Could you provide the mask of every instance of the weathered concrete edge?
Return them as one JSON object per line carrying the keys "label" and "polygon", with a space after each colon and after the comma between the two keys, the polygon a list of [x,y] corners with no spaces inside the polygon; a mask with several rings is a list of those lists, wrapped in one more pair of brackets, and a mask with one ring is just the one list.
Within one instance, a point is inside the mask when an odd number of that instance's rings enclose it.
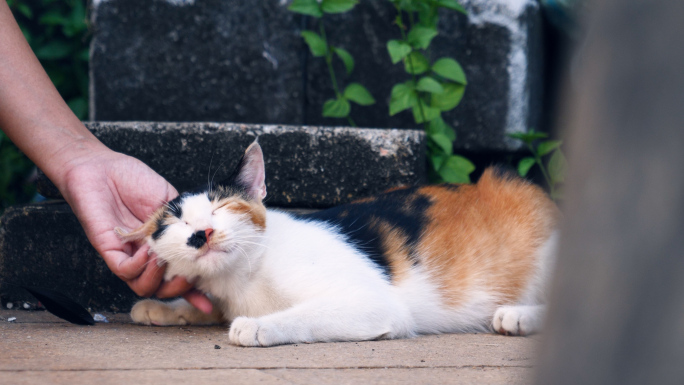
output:
{"label": "weathered concrete edge", "polygon": [[[98,121],[96,122],[85,122],[86,127],[95,134],[100,131],[108,131],[112,129],[133,129],[143,132],[162,132],[157,126],[164,126],[163,131],[192,131],[196,133],[214,133],[218,131],[240,131],[247,134],[251,134],[257,137],[263,134],[286,133],[304,133],[317,137],[340,136],[353,136],[366,140],[377,152],[387,151],[387,155],[392,155],[397,152],[399,143],[409,141],[420,142],[426,136],[422,130],[414,129],[361,128],[351,127],[330,127],[283,125],[206,122],[150,122],[136,121],[130,122],[110,121]],[[412,154],[410,148],[406,149]]]}
{"label": "weathered concrete edge", "polygon": [[[352,127],[308,126],[257,124],[218,122],[169,122],[135,121],[128,122],[114,121],[83,122],[95,136],[103,135],[118,130],[129,130],[144,133],[163,133],[174,132],[198,134],[214,134],[222,132],[235,132],[246,135],[253,135],[255,139],[264,134],[304,133],[309,135],[314,146],[317,139],[328,137],[352,137],[360,139],[369,145],[372,150],[382,157],[388,157],[396,155],[402,152],[401,156],[414,156],[419,164],[423,154],[416,154],[412,145],[401,146],[402,143],[409,143],[420,144],[416,147],[425,150],[425,134],[422,130],[416,129],[360,128]],[[39,170],[37,182],[38,192],[49,198],[62,199],[61,193],[49,179]],[[423,165],[417,164],[414,170],[399,170],[402,175],[408,175],[416,173],[416,183],[425,183],[426,170],[418,171]]]}

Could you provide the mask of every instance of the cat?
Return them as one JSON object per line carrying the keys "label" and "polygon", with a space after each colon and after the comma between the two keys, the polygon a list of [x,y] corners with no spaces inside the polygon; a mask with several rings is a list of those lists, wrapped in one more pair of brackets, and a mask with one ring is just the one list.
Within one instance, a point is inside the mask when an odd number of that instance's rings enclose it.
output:
{"label": "cat", "polygon": [[226,181],[183,194],[159,209],[144,225],[131,232],[114,229],[123,242],[146,241],[159,260],[166,264],[165,280],[182,275],[210,296],[214,309],[210,315],[201,312],[182,299],[166,302],[147,299],[137,302],[130,312],[133,322],[150,325],[215,324],[229,322],[229,341],[238,346],[271,346],[281,344],[406,338],[424,334],[492,331],[509,335],[527,335],[539,331],[543,317],[546,287],[554,259],[559,211],[543,190],[515,175],[488,168],[475,185],[438,185],[392,189],[383,194],[307,215],[298,215],[265,208],[262,201],[266,196],[264,157],[257,140],[249,146],[233,174]]}

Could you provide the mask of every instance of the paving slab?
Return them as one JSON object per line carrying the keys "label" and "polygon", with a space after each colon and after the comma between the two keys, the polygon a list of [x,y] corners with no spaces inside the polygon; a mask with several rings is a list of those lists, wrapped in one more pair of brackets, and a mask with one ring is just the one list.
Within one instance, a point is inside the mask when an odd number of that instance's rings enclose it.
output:
{"label": "paving slab", "polygon": [[[150,383],[162,380],[166,383],[211,383],[215,382],[280,384],[385,383],[436,383],[525,384],[531,373],[537,337],[518,338],[486,334],[463,334],[428,336],[402,340],[287,345],[268,348],[243,348],[228,344],[226,326],[196,327],[151,327],[131,324],[126,314],[103,313],[110,322],[87,326],[70,325],[43,311],[0,310],[0,378],[7,383],[118,383],[125,382]],[[6,320],[11,317],[17,317],[12,323]]]}

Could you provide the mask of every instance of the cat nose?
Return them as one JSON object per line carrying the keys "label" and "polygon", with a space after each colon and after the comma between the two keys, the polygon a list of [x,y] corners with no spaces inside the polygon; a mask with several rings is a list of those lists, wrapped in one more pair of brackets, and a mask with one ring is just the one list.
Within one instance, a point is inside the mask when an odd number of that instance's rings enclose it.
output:
{"label": "cat nose", "polygon": [[198,249],[204,245],[207,241],[207,239],[205,231],[198,231],[194,233],[193,233],[188,240],[187,245],[195,248]]}
{"label": "cat nose", "polygon": [[213,232],[213,230],[212,228],[208,228],[204,231],[205,233],[205,238],[208,240],[206,241],[210,240],[210,237]]}

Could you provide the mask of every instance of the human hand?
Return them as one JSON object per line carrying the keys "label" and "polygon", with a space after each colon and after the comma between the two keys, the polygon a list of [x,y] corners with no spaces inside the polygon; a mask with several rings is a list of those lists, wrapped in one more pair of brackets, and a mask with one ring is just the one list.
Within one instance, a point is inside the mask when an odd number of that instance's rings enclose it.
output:
{"label": "human hand", "polygon": [[165,268],[157,265],[155,256],[148,254],[150,248],[146,244],[122,243],[114,232],[115,226],[130,230],[138,228],[160,205],[178,196],[177,191],[163,178],[139,160],[104,148],[98,148],[69,162],[68,168],[59,187],[64,197],[71,206],[84,229],[89,240],[105,261],[110,270],[129,285],[136,294],[147,297],[156,294],[159,298],[172,297],[182,295],[197,308],[207,313],[211,313],[211,304],[206,296],[192,289],[192,285],[180,276],[168,282],[162,282]]}

